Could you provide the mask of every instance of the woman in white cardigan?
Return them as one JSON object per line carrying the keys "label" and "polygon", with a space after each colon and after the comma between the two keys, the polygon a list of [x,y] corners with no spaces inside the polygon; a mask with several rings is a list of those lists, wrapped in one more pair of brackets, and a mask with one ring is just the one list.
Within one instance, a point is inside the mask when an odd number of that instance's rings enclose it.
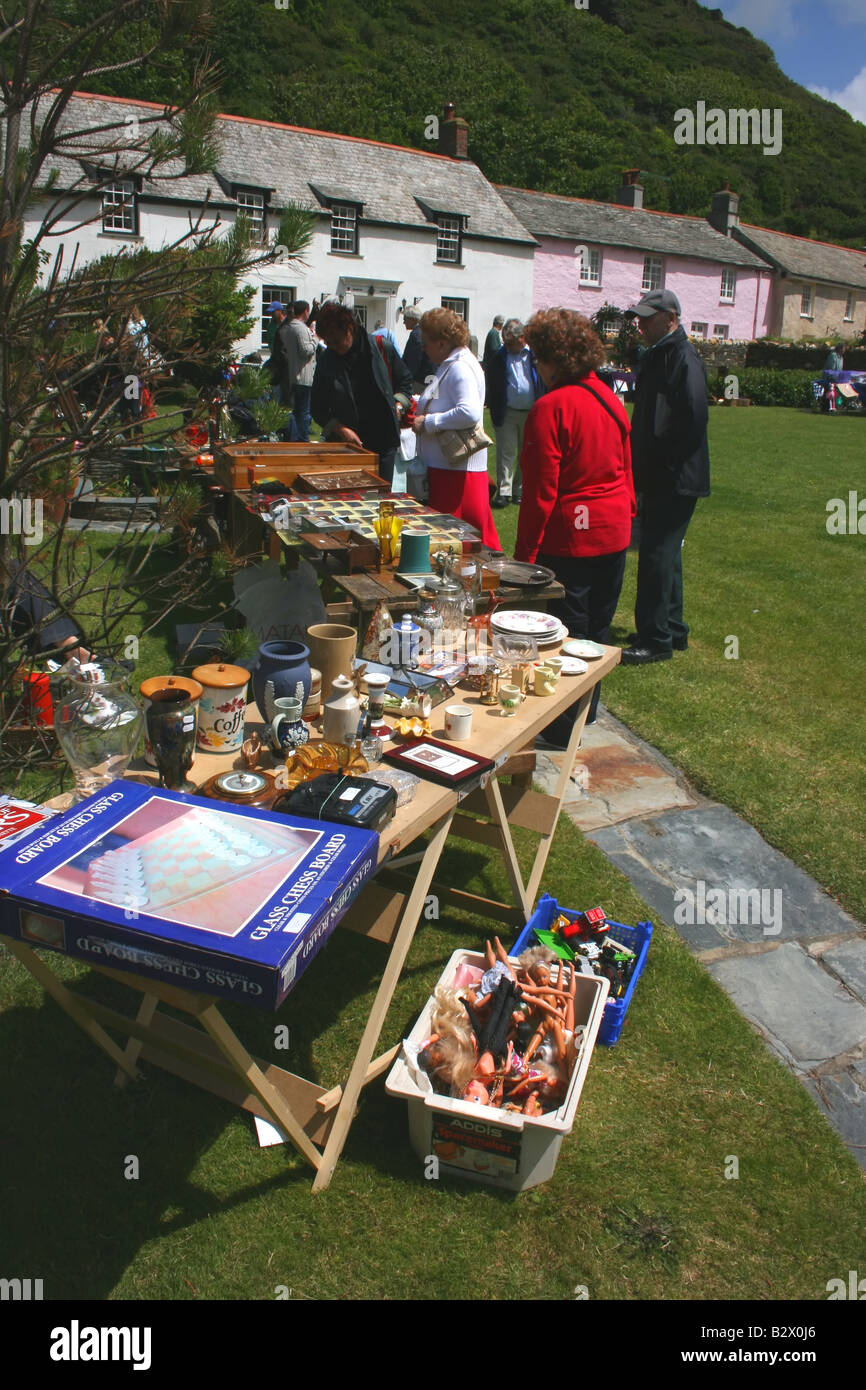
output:
{"label": "woman in white cardigan", "polygon": [[419,398],[413,428],[418,436],[418,456],[428,466],[429,505],[440,512],[464,519],[479,530],[484,544],[495,550],[502,549],[491,512],[486,449],[476,452],[463,464],[449,465],[437,439],[440,431],[470,428],[483,420],[485,384],[482,368],[468,347],[470,334],[464,320],[450,309],[438,308],[426,312],[420,319],[423,349],[437,369],[436,376]]}

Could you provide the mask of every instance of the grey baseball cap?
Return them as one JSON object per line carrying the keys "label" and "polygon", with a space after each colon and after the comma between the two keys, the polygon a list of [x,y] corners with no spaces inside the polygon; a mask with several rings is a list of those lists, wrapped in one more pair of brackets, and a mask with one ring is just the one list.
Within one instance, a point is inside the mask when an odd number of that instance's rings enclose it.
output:
{"label": "grey baseball cap", "polygon": [[648,317],[660,311],[673,313],[680,317],[682,313],[680,303],[677,297],[672,291],[664,289],[649,292],[642,298],[640,302],[626,311],[630,315],[636,315],[642,317]]}

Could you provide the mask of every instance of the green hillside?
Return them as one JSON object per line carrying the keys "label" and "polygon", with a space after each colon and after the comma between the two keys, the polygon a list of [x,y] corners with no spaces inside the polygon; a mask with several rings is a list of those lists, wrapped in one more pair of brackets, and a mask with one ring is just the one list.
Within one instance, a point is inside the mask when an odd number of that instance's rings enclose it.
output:
{"label": "green hillside", "polygon": [[[692,0],[589,0],[590,9],[577,10],[571,0],[472,0],[452,8],[422,0],[288,0],[289,8],[277,9],[274,0],[211,0],[210,46],[221,67],[221,110],[425,148],[425,121],[450,99],[470,124],[470,155],[494,182],[607,200],[614,196],[623,167],[641,167],[647,207],[706,216],[712,192],[727,178],[740,195],[742,219],[801,235],[862,247],[866,237],[866,126],[784,76],[767,45]],[[759,146],[679,146],[673,141],[674,113],[679,108],[695,109],[697,101],[724,108],[781,108],[784,144],[778,156],[764,156]],[[191,56],[179,50],[172,71],[105,76],[105,92],[165,100]]]}

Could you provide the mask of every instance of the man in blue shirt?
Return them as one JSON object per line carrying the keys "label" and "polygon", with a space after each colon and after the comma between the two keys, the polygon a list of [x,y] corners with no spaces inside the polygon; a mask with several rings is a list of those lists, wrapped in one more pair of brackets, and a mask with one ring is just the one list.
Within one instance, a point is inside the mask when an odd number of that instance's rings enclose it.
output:
{"label": "man in blue shirt", "polygon": [[522,480],[518,466],[526,419],[529,411],[545,389],[536,369],[535,360],[524,338],[524,324],[513,318],[506,321],[503,330],[503,346],[493,359],[488,375],[488,404],[496,435],[498,494],[491,506],[501,509],[513,502],[519,504],[522,493]]}
{"label": "man in blue shirt", "polygon": [[392,330],[386,327],[382,319],[376,321],[376,325],[373,331],[373,336],[386,338],[391,342],[395,349],[399,352],[397,340]]}

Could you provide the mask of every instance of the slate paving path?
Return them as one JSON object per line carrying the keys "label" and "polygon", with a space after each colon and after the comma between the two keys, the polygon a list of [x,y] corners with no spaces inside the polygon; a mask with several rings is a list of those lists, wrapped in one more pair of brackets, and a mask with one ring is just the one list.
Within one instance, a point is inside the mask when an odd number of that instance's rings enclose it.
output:
{"label": "slate paving path", "polygon": [[[862,1167],[866,1170],[866,927],[847,914],[808,876],[729,809],[700,796],[658,750],[643,742],[602,707],[596,724],[586,730],[563,810],[629,879],[661,920],[671,923],[781,1060],[797,1075]],[[551,791],[565,755],[539,751],[536,781]]]}

